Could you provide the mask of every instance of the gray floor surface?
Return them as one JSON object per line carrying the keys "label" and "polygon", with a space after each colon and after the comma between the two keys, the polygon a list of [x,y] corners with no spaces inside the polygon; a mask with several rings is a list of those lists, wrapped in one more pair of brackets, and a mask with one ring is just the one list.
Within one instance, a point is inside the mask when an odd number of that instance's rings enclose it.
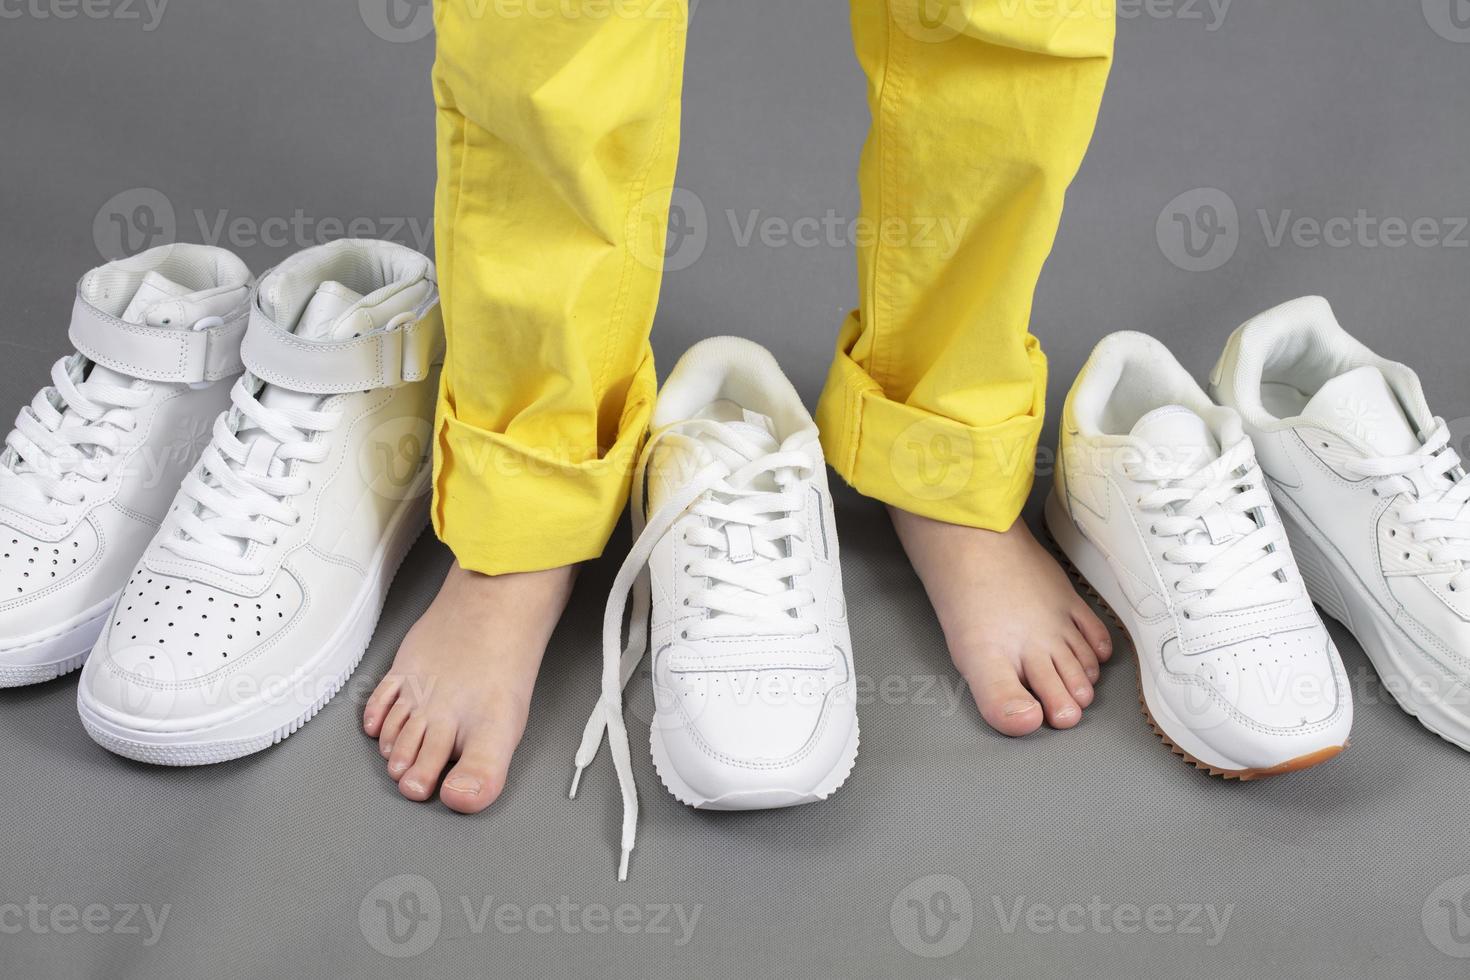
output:
{"label": "gray floor surface", "polygon": [[[613,880],[617,788],[604,754],[575,803],[566,799],[572,753],[595,691],[601,606],[627,529],[584,575],[550,652],[509,790],[493,811],[472,819],[400,799],[356,722],[363,701],[446,569],[447,551],[426,536],[405,563],[371,649],[350,689],[281,747],[236,763],[189,771],[155,769],[114,758],[85,738],[67,680],[0,695],[0,975],[7,977],[915,976],[1464,976],[1470,951],[1470,760],[1398,710],[1350,637],[1336,630],[1358,697],[1353,746],[1336,762],[1302,774],[1246,786],[1210,779],[1173,758],[1143,723],[1128,657],[1110,669],[1080,728],[1010,742],[984,729],[949,665],[935,621],[878,505],[843,492],[838,507],[862,696],[863,749],[849,785],[824,805],[732,816],[690,812],[664,794],[643,751],[634,751],[645,816],[631,880]],[[1350,330],[1420,370],[1436,410],[1469,434],[1467,299],[1470,36],[1462,0],[1374,3],[1333,0],[1123,0],[1117,62],[1095,139],[1038,295],[1034,328],[1051,354],[1053,408],[1094,341],[1114,328],[1146,329],[1203,374],[1230,329],[1254,312],[1301,293],[1328,294]],[[232,243],[259,270],[343,226],[426,246],[434,175],[425,6],[387,2],[29,0],[0,5],[0,381],[8,411],[28,400],[62,351],[73,281],[104,254],[164,238]],[[654,343],[664,369],[696,338],[725,331],[768,343],[812,400],[855,283],[851,248],[841,239],[812,245],[741,239],[750,218],[855,217],[853,174],[867,115],[841,0],[705,0],[692,24],[680,184],[691,262],[667,277]],[[640,678],[630,699],[634,746],[646,745],[649,692]]]}

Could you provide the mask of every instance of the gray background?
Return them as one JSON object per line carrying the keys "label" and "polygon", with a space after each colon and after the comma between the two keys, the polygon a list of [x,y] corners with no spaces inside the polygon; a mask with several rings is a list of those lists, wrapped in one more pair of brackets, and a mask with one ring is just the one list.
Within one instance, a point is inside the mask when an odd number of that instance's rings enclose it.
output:
{"label": "gray background", "polygon": [[[1445,911],[1469,891],[1470,759],[1413,723],[1382,690],[1357,645],[1336,631],[1358,695],[1353,747],[1338,761],[1305,773],[1245,786],[1207,778],[1169,754],[1141,719],[1129,656],[1111,667],[1079,729],[1009,741],[985,730],[949,666],[937,625],[879,507],[846,492],[839,509],[863,698],[864,746],[850,783],[828,803],[772,813],[701,815],[671,801],[635,750],[644,814],[630,882],[615,883],[616,787],[605,753],[569,803],[570,759],[596,684],[597,632],[612,557],[587,568],[552,647],[508,791],[490,812],[471,819],[399,798],[357,722],[362,702],[446,569],[447,552],[426,536],[408,559],[356,682],[301,732],[273,750],[232,764],[180,772],[126,763],[88,742],[74,715],[72,679],[1,694],[0,975],[16,977],[527,975],[673,976],[1464,975],[1470,914]],[[1051,354],[1053,407],[1095,339],[1120,327],[1152,331],[1203,374],[1231,327],[1269,305],[1310,291],[1329,294],[1348,327],[1387,354],[1416,364],[1441,415],[1467,416],[1466,337],[1470,36],[1450,18],[1452,0],[1364,2],[1222,0],[1123,0],[1116,65],[1098,131],[1039,292],[1034,327]],[[117,216],[163,236],[207,241],[223,212],[231,243],[259,270],[352,219],[412,244],[429,219],[434,174],[428,40],[414,22],[390,31],[384,1],[198,0],[150,12],[141,0],[98,0],[88,14],[68,0],[0,3],[0,376],[8,412],[29,398],[62,352],[73,281],[120,242]],[[730,222],[857,214],[853,174],[867,113],[841,0],[705,0],[692,23],[680,182],[707,214],[697,262],[667,276],[654,344],[664,368],[699,336],[740,333],[771,345],[807,397],[814,398],[856,277],[849,247],[738,243]],[[1282,220],[1354,218],[1369,219],[1335,244],[1266,233]],[[1204,220],[1227,197],[1213,249],[1191,260],[1172,214]],[[1385,245],[1371,221],[1434,219],[1418,244]],[[547,931],[515,930],[514,912],[562,902],[575,910]],[[129,932],[128,904],[169,913],[158,940]],[[627,902],[644,918],[626,934],[582,929]],[[649,906],[699,915],[691,939],[660,931]],[[395,943],[377,898],[424,910]],[[107,905],[100,935],[68,930],[67,910]],[[649,694],[640,679],[631,698],[634,746],[645,742]],[[31,898],[42,908],[39,927],[14,918]],[[1128,917],[1157,905],[1154,932]],[[1229,921],[1214,943],[1208,911]],[[301,209],[301,231],[277,233]]]}

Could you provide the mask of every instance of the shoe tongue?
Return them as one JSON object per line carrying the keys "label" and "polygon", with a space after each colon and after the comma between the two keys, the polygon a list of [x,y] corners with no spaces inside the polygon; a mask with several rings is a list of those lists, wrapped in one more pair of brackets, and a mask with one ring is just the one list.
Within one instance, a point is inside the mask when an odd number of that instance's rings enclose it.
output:
{"label": "shoe tongue", "polygon": [[1130,435],[1146,446],[1145,468],[1149,475],[1168,478],[1189,476],[1220,456],[1219,443],[1207,424],[1198,414],[1181,405],[1169,405],[1154,410],[1143,416],[1132,428]]}
{"label": "shoe tongue", "polygon": [[165,309],[166,304],[189,295],[190,290],[154,271],[149,271],[145,275],[121,317],[126,322],[140,325],[181,327],[191,325],[182,322],[183,304],[176,304],[173,309]]}
{"label": "shoe tongue", "polygon": [[[361,304],[363,296],[337,282],[327,280],[319,286],[299,318],[294,333],[298,337],[315,340],[332,340],[347,339],[353,333],[348,320]],[[261,431],[252,429],[242,434],[242,441],[252,448],[245,467],[261,474],[279,475],[285,471],[285,465],[272,456],[277,444]],[[314,409],[324,399],[320,395],[298,392],[267,384],[257,396],[261,404],[271,408]]]}
{"label": "shoe tongue", "polygon": [[1325,383],[1308,402],[1301,413],[1303,417],[1317,422],[1330,430],[1349,434],[1376,452],[1386,455],[1406,455],[1420,448],[1421,443],[1382,372],[1375,366],[1367,365],[1342,374]]}
{"label": "shoe tongue", "polygon": [[364,299],[362,295],[334,281],[326,281],[319,286],[300,317],[294,333],[299,337],[316,340],[333,340],[348,339],[353,331],[347,321]]}
{"label": "shoe tongue", "polygon": [[770,418],[745,409],[742,420],[727,423],[727,428],[739,435],[764,453],[774,453],[780,448],[774,430],[774,424]]}
{"label": "shoe tongue", "polygon": [[[147,271],[120,318],[127,323],[155,327],[184,329],[203,316],[191,316],[189,306],[184,300],[192,291],[154,271]],[[126,386],[132,382],[130,378],[109,368],[93,364],[86,374],[87,379],[106,384]]]}

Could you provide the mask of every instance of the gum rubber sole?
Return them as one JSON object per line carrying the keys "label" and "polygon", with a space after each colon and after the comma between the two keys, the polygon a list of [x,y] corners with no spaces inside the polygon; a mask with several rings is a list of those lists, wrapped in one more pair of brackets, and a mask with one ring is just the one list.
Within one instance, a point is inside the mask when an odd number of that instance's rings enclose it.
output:
{"label": "gum rubber sole", "polygon": [[1178,746],[1155,720],[1144,697],[1137,647],[1126,626],[1118,615],[1067,556],[1047,529],[1047,538],[1060,564],[1082,593],[1119,631],[1133,650],[1141,710],[1151,729],[1171,751],[1198,769],[1216,777],[1244,782],[1307,769],[1332,759],[1349,746],[1347,742],[1340,746],[1331,746],[1287,760],[1272,767],[1239,769],[1225,769],[1203,762]]}

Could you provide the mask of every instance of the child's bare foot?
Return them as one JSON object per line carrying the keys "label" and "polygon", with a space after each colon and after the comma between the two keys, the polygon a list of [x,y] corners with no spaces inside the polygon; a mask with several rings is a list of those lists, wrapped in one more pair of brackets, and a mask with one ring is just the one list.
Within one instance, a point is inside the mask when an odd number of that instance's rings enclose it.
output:
{"label": "child's bare foot", "polygon": [[996,730],[1013,737],[1030,733],[1045,721],[1057,728],[1069,728],[1080,722],[1082,709],[1091,703],[1100,663],[1110,658],[1112,647],[1107,629],[1072,587],[1062,569],[1019,519],[1007,531],[997,532],[944,523],[890,507],[890,514],[899,537],[934,606],[955,665],[970,686],[982,716]]}
{"label": "child's bare foot", "polygon": [[432,797],[451,758],[458,760],[438,791],[443,804],[462,813],[477,813],[491,804],[502,790],[511,756],[523,733],[535,680],[545,647],[570,595],[574,566],[528,573],[489,576],[467,571],[454,562],[435,600],[405,638],[390,669],[365,706],[363,725],[366,734],[377,738],[389,772],[404,796],[421,802]]}

